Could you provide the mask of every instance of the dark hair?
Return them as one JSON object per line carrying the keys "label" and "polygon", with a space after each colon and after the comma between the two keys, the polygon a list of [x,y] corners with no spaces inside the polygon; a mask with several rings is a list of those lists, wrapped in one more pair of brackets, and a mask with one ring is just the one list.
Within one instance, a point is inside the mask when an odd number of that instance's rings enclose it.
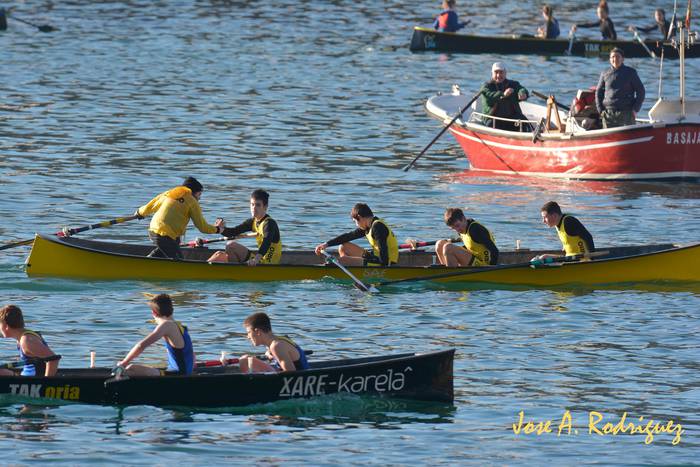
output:
{"label": "dark hair", "polygon": [[654,11],[657,12],[661,13],[661,15],[665,17],[665,10],[662,8],[658,8]]}
{"label": "dark hair", "polygon": [[269,198],[269,193],[261,189],[255,189],[251,194],[251,199],[259,200],[262,201],[262,202],[264,206],[268,206]]}
{"label": "dark hair", "polygon": [[547,4],[545,4],[542,9],[545,14],[549,17],[551,17],[553,12],[553,10],[551,6]]}
{"label": "dark hair", "polygon": [[159,316],[164,317],[170,317],[173,313],[173,306],[171,298],[168,294],[159,294],[151,299],[149,302],[152,310]]}
{"label": "dark hair", "polygon": [[268,333],[272,331],[270,319],[267,314],[262,312],[258,312],[251,315],[247,317],[244,321],[244,327],[254,329],[258,329],[264,332]]}
{"label": "dark hair", "polygon": [[10,304],[5,306],[0,309],[0,322],[6,323],[10,328],[17,329],[22,329],[25,325],[23,315],[21,310],[18,306]]}
{"label": "dark hair", "polygon": [[458,208],[447,208],[444,214],[444,218],[446,225],[450,226],[456,221],[465,219],[465,216],[462,210]]}
{"label": "dark hair", "polygon": [[606,14],[609,14],[609,10],[608,5],[606,0],[600,0],[598,7],[599,8],[601,8],[601,10],[605,11]]}
{"label": "dark hair", "polygon": [[615,48],[611,49],[610,54],[617,53],[618,53],[624,58],[625,55],[623,49],[622,49],[618,47],[613,47]]}
{"label": "dark hair", "polygon": [[182,186],[189,188],[192,192],[192,194],[198,193],[203,191],[203,187],[201,183],[193,177],[189,176],[183,181]]}
{"label": "dark hair", "polygon": [[368,205],[363,203],[358,203],[353,206],[350,214],[352,219],[357,219],[361,217],[366,218],[370,218],[375,216],[372,211]]}
{"label": "dark hair", "polygon": [[548,214],[557,214],[561,215],[562,213],[560,206],[556,202],[552,201],[549,201],[542,206],[541,211],[541,212],[545,212]]}

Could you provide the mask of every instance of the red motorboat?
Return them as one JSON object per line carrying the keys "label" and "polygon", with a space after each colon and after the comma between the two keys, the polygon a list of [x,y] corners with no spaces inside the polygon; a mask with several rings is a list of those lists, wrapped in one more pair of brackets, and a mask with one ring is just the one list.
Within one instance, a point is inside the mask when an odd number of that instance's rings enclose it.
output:
{"label": "red motorboat", "polygon": [[[675,99],[659,99],[650,110],[648,119],[637,118],[635,125],[599,130],[594,104],[586,106],[586,98],[593,91],[579,91],[576,102],[582,105],[565,112],[557,106],[554,98],[550,95],[545,106],[521,101],[521,108],[525,120],[511,120],[519,131],[510,131],[494,128],[495,120],[507,120],[481,114],[472,106],[449,129],[463,149],[473,169],[489,172],[590,180],[700,178],[700,100],[685,100],[683,53],[687,31],[680,29],[681,78],[680,97]],[[468,96],[462,95],[457,86],[453,86],[453,93],[431,97],[426,104],[427,112],[447,124],[467,105]]]}

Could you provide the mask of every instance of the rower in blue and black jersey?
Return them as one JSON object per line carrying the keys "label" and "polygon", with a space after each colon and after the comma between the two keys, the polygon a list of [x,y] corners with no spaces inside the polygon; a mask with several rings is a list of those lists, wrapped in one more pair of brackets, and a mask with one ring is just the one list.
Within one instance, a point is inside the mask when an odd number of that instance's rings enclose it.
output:
{"label": "rower in blue and black jersey", "polygon": [[[157,325],[151,333],[135,345],[123,360],[118,363],[114,373],[119,378],[123,372],[128,376],[157,376],[167,374],[190,375],[193,370],[195,357],[192,342],[186,326],[173,319],[173,305],[170,296],[166,294],[161,294],[156,296],[149,301],[152,315]],[[168,360],[168,368],[164,370],[144,365],[132,364],[130,363],[147,348],[160,339],[164,339]]]}
{"label": "rower in blue and black jersey", "polygon": [[597,9],[598,21],[587,23],[576,24],[572,26],[572,32],[575,32],[579,28],[592,28],[599,27],[603,40],[617,40],[617,34],[616,34],[613,22],[609,17],[609,11],[606,2],[601,2]]}
{"label": "rower in blue and black jersey", "polygon": [[[294,366],[296,370],[305,370],[309,368],[309,364],[305,353],[303,349],[291,339],[285,336],[279,336],[275,335],[274,340],[280,340],[289,344],[295,348],[299,354],[299,358],[293,361]],[[282,366],[280,361],[274,356],[272,356],[271,365],[279,371],[282,371]]]}
{"label": "rower in blue and black jersey", "polygon": [[194,363],[194,353],[191,339],[187,327],[178,321],[175,321],[184,341],[184,346],[179,348],[174,347],[167,339],[164,340],[164,344],[168,355],[168,368],[164,371],[167,373],[173,373],[183,375],[187,375],[192,374]]}
{"label": "rower in blue and black jersey", "polygon": [[270,318],[266,313],[258,312],[247,317],[243,323],[246,330],[246,336],[254,346],[263,346],[267,348],[266,356],[271,360],[270,364],[256,357],[245,355],[240,358],[240,368],[242,372],[300,371],[308,369],[309,365],[304,350],[288,337],[273,334]]}
{"label": "rower in blue and black jersey", "polygon": [[655,24],[645,27],[640,27],[630,26],[629,31],[641,31],[645,33],[650,34],[661,40],[670,40],[669,34],[670,28],[670,22],[665,19],[665,11],[661,8],[657,8],[655,11]]}
{"label": "rower in blue and black jersey", "polygon": [[[33,331],[25,328],[24,319],[21,309],[15,305],[6,305],[0,309],[0,327],[3,337],[14,338],[17,342],[17,348],[20,360],[23,364],[21,372],[21,376],[52,376],[56,374],[60,357],[53,352],[39,332]],[[0,375],[16,375],[10,368],[4,368],[0,370]]]}
{"label": "rower in blue and black jersey", "polygon": [[[386,267],[398,263],[399,255],[397,239],[391,229],[385,221],[375,216],[369,206],[363,203],[357,203],[351,211],[351,217],[355,222],[357,229],[334,238],[317,246],[315,250],[316,254],[321,255],[321,251],[332,246],[340,245],[339,254],[341,263],[348,266],[381,266]],[[371,250],[366,250],[350,242],[363,237],[366,238],[372,248]]]}

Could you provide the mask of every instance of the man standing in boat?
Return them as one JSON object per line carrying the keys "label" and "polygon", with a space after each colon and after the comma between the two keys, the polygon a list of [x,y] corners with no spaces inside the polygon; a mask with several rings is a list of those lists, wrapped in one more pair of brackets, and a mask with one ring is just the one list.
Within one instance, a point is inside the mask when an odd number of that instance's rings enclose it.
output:
{"label": "man standing in boat", "polygon": [[462,239],[464,246],[460,247],[445,239],[438,240],[434,248],[441,264],[449,267],[484,266],[497,264],[499,252],[491,232],[485,227],[471,218],[466,218],[462,210],[458,208],[450,208],[445,211],[444,216],[446,225],[457,232]]}
{"label": "man standing in boat", "polygon": [[[481,113],[491,116],[510,119],[525,119],[520,108],[519,102],[526,100],[529,96],[527,89],[522,86],[519,82],[507,79],[507,73],[504,64],[500,62],[497,62],[492,65],[492,79],[481,86]],[[495,128],[510,131],[517,131],[521,129],[516,125],[516,122],[496,119],[483,118],[483,124],[487,126],[494,126]],[[523,128],[522,131],[529,131],[529,128]]]}
{"label": "man standing in boat", "polygon": [[[584,255],[592,253],[595,249],[593,238],[590,233],[577,218],[571,215],[562,213],[560,206],[555,201],[550,201],[543,205],[541,209],[542,222],[549,227],[555,227],[565,252],[566,256]],[[542,260],[549,257],[556,257],[556,255],[544,254],[532,259],[537,259]]]}
{"label": "man standing in boat", "polygon": [[610,128],[635,124],[636,115],[640,110],[645,97],[645,89],[635,69],[624,65],[624,53],[621,49],[616,47],[610,51],[610,68],[602,72],[596,90],[596,106],[602,120],[603,128]]}
{"label": "man standing in boat", "polygon": [[[382,266],[386,267],[398,263],[399,252],[397,239],[388,225],[381,219],[375,216],[369,206],[363,203],[358,203],[351,209],[351,217],[357,226],[356,230],[341,235],[324,243],[318,245],[315,249],[316,254],[320,256],[322,251],[331,246],[340,245],[339,252],[340,262],[347,266]],[[351,242],[362,237],[366,237],[373,250],[368,251]]]}
{"label": "man standing in boat", "polygon": [[182,185],[174,188],[158,195],[147,204],[137,209],[135,213],[140,219],[149,215],[153,215],[149,228],[149,236],[157,247],[148,256],[175,259],[182,259],[183,255],[180,246],[180,237],[184,234],[190,219],[201,232],[210,234],[222,232],[225,228],[225,224],[222,219],[217,219],[215,226],[208,224],[202,214],[199,202],[203,191],[203,186],[194,177],[187,177]]}
{"label": "man standing in boat", "polygon": [[236,241],[227,242],[226,252],[217,252],[208,259],[209,262],[220,262],[247,263],[250,267],[259,264],[279,264],[282,252],[282,246],[280,232],[276,221],[267,214],[269,199],[269,194],[261,189],[257,189],[251,193],[250,202],[250,211],[252,217],[235,227],[231,228],[225,228],[221,233],[226,237],[234,237],[245,232],[255,232],[258,249],[255,253]]}

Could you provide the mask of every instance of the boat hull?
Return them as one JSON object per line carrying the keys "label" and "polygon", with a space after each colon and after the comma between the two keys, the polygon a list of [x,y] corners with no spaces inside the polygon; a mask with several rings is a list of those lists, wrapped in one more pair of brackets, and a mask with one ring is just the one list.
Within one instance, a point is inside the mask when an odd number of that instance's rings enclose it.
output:
{"label": "boat hull", "polygon": [[[700,281],[700,244],[679,248],[668,244],[605,248],[608,254],[590,261],[560,264],[541,268],[530,268],[528,262],[533,256],[544,253],[557,254],[554,250],[521,250],[500,252],[503,265],[477,268],[450,268],[430,266],[432,255],[423,251],[400,255],[400,266],[388,268],[348,268],[358,277],[367,282],[421,278],[442,282],[472,283],[482,287],[497,285],[537,287],[560,287],[570,285],[597,285],[636,282],[679,281]],[[266,265],[253,267],[235,264],[208,263],[202,260],[177,261],[145,257],[132,253],[149,250],[148,246],[128,245],[74,239],[64,239],[37,235],[26,268],[29,276],[52,276],[96,280],[209,280],[254,281],[313,280],[327,277],[347,279],[344,273],[334,266],[318,264],[298,264]],[[311,251],[304,255],[300,252],[301,262],[319,261]],[[210,249],[200,251],[186,251],[186,255],[198,254],[205,258],[211,253]],[[450,277],[442,277],[451,272],[460,274]],[[294,253],[284,252],[283,260]]]}
{"label": "boat hull", "polygon": [[108,369],[77,369],[59,370],[59,375],[51,377],[0,376],[0,395],[98,404],[206,407],[228,407],[295,399],[338,393],[364,394],[449,403],[454,399],[453,374],[454,349],[421,354],[407,354],[312,363],[310,369],[297,372],[245,374],[232,367],[206,370],[191,376],[135,377],[112,381]]}
{"label": "boat hull", "polygon": [[472,168],[491,172],[573,179],[602,180],[628,179],[632,180],[700,178],[700,123],[683,124],[641,125],[616,132],[590,131],[590,135],[544,139],[533,143],[529,134],[517,138],[497,131],[490,131],[484,126],[472,124],[452,127],[450,131],[464,151]]}
{"label": "boat hull", "polygon": [[[475,54],[481,53],[502,54],[531,54],[552,56],[557,55],[567,55],[569,48],[569,40],[564,38],[558,39],[545,39],[530,37],[482,36],[441,32],[429,28],[415,27],[411,39],[410,50],[415,52],[428,51]],[[615,41],[584,39],[575,39],[571,48],[571,55],[578,56],[607,58],[611,50],[616,47],[623,48],[626,58],[639,58],[650,57],[648,53],[641,44],[635,41]],[[669,42],[663,43],[647,39],[644,44],[659,57],[663,48],[664,58],[679,59],[679,53]],[[700,45],[693,44],[685,53],[685,58],[695,58],[700,57]]]}

